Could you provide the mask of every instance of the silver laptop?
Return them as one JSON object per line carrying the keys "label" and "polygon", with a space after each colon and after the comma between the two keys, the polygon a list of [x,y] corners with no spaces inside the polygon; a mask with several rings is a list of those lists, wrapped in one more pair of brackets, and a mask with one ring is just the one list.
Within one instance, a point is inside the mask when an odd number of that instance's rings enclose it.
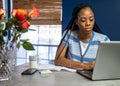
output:
{"label": "silver laptop", "polygon": [[77,70],[77,73],[87,77],[88,78],[89,78],[93,80],[99,80],[114,79],[120,79],[120,41],[111,41],[109,42],[101,42],[98,48],[96,59],[95,67],[94,67],[93,71],[87,71],[81,70]]}

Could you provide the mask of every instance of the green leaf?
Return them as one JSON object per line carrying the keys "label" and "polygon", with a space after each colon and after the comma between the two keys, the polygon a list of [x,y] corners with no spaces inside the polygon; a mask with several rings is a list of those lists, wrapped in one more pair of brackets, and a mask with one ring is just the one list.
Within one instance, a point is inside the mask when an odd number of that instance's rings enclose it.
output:
{"label": "green leaf", "polygon": [[24,49],[29,50],[35,50],[33,46],[30,42],[23,42],[22,46],[23,46]]}
{"label": "green leaf", "polygon": [[20,41],[16,46],[19,50],[20,47]]}
{"label": "green leaf", "polygon": [[26,42],[30,39],[20,39],[21,42]]}
{"label": "green leaf", "polygon": [[9,21],[7,22],[6,23],[6,27],[5,28],[6,30],[10,30],[13,24],[11,24],[13,23]]}
{"label": "green leaf", "polygon": [[22,33],[24,33],[28,32],[28,28],[21,30]]}
{"label": "green leaf", "polygon": [[0,30],[3,30],[4,26],[4,24],[0,24]]}
{"label": "green leaf", "polygon": [[3,32],[2,30],[3,36],[7,36],[7,34],[8,36],[7,31],[4,30]]}

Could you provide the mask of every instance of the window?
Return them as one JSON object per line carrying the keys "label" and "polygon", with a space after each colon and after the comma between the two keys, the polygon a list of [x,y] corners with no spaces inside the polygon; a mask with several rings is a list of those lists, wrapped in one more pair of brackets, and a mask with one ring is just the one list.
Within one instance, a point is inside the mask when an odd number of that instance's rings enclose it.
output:
{"label": "window", "polygon": [[25,63],[29,61],[29,56],[32,55],[39,55],[40,61],[42,63],[49,63],[53,61],[51,60],[54,60],[57,48],[57,46],[58,46],[61,39],[62,30],[61,29],[61,25],[31,25],[31,27],[30,28],[35,30],[36,31],[31,31],[27,33],[26,33],[22,36],[23,38],[30,39],[30,42],[33,43],[34,47],[35,47],[35,51],[27,51],[25,50],[21,47],[18,52],[17,55],[17,65],[19,65]]}

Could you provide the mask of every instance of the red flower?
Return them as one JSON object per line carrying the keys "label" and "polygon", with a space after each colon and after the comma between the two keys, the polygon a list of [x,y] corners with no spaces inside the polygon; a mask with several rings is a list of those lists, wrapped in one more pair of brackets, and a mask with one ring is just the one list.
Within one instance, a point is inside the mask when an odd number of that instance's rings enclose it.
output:
{"label": "red flower", "polygon": [[[0,32],[1,36],[0,42],[0,46],[3,46],[3,48],[5,44],[5,46],[7,45],[9,47],[7,43],[9,43],[10,40],[12,43],[12,44],[17,43],[16,47],[19,48],[20,48],[21,44],[22,45],[24,49],[29,50],[34,50],[34,48],[32,44],[33,43],[31,43],[26,39],[22,39],[22,40],[20,39],[23,32],[24,33],[28,32],[28,29],[30,25],[30,20],[31,20],[30,18],[39,16],[39,14],[40,14],[38,9],[34,7],[33,7],[31,11],[30,12],[26,10],[22,9],[13,9],[12,14],[11,12],[12,18],[10,18],[6,20],[2,21],[6,24],[2,24],[1,19],[2,19],[4,18],[6,14],[6,10],[5,10],[1,8],[0,9],[0,29],[2,29],[4,30]],[[8,40],[7,41],[9,42],[6,42],[6,39],[4,41],[4,37],[8,35],[8,33],[6,33],[10,30],[12,30],[11,33],[10,38],[12,39]]]}
{"label": "red flower", "polygon": [[6,15],[6,10],[1,8],[0,9],[0,20],[4,18]]}
{"label": "red flower", "polygon": [[13,9],[12,14],[12,16],[21,21],[27,20],[26,19],[27,15],[27,11],[22,9]]}
{"label": "red flower", "polygon": [[39,10],[35,7],[33,5],[32,9],[28,14],[28,15],[30,18],[35,17],[41,16],[40,15],[40,14]]}
{"label": "red flower", "polygon": [[17,9],[14,8],[12,11],[12,15],[14,18],[17,12]]}
{"label": "red flower", "polygon": [[29,21],[25,21],[21,23],[23,29],[26,29],[30,26],[30,22]]}

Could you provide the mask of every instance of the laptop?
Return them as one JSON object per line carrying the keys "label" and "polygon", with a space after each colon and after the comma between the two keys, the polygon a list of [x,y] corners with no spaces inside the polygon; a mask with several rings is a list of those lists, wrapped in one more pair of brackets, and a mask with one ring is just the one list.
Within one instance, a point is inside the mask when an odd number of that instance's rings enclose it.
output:
{"label": "laptop", "polygon": [[108,42],[101,42],[98,48],[98,51],[97,52],[95,65],[92,71],[78,70],[76,71],[77,73],[82,75],[92,80],[103,80],[116,79],[120,79],[120,41],[112,41]]}

